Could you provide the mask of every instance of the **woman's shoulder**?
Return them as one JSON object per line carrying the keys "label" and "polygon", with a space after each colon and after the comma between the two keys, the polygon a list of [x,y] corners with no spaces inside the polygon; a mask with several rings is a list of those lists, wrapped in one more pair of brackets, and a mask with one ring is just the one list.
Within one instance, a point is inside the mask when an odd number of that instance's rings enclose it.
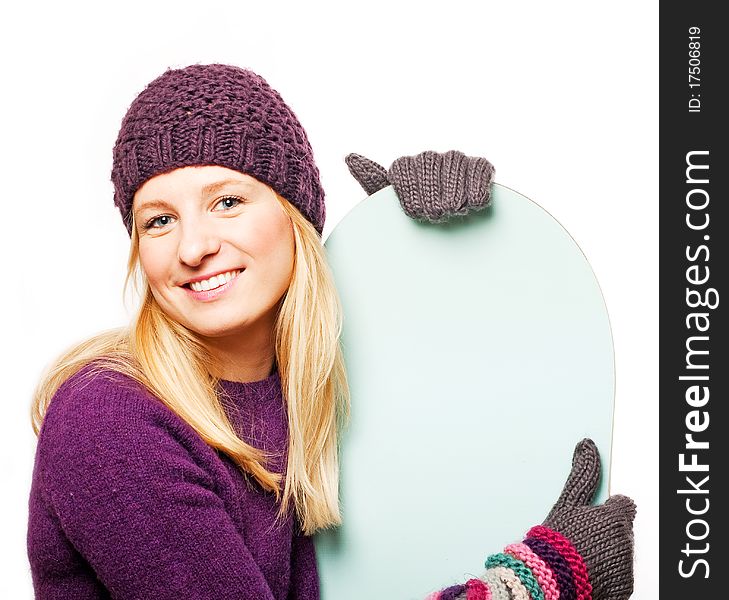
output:
{"label": "woman's shoulder", "polygon": [[187,502],[192,493],[191,504],[217,489],[219,476],[228,474],[224,466],[218,464],[212,450],[193,428],[133,377],[117,371],[90,367],[82,369],[64,381],[53,396],[39,433],[33,476],[33,497],[50,504],[67,526],[78,526],[82,532],[88,531],[82,521],[89,516],[113,520],[164,492],[169,502]]}
{"label": "woman's shoulder", "polygon": [[104,367],[89,363],[63,381],[52,397],[46,415],[46,419],[56,414],[66,417],[71,413],[82,415],[91,418],[102,415],[107,415],[130,410],[137,411],[153,407],[155,402],[159,402],[145,386],[129,375]]}
{"label": "woman's shoulder", "polygon": [[130,375],[91,363],[83,367],[64,381],[55,392],[47,410],[39,434],[39,443],[45,445],[92,444],[101,439],[107,443],[117,440],[123,443],[139,437],[167,433],[177,436],[191,437],[192,429],[145,386]]}

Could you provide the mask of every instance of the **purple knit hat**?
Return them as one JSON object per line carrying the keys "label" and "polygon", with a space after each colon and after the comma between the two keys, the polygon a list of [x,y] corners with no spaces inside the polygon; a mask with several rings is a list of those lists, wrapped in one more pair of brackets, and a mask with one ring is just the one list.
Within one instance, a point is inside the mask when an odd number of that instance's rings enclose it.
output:
{"label": "purple knit hat", "polygon": [[263,78],[249,70],[225,64],[192,65],[179,69],[169,69],[146,86],[132,103],[124,117],[113,151],[112,181],[115,189],[114,198],[130,237],[132,222],[131,210],[134,193],[148,178],[180,167],[195,165],[219,165],[245,173],[267,184],[297,208],[321,235],[325,219],[324,193],[307,135],[293,112]]}

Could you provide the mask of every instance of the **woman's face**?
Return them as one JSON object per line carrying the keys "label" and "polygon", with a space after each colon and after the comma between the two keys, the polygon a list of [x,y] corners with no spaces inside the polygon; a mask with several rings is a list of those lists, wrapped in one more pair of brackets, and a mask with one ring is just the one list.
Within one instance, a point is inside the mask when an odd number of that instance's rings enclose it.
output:
{"label": "woman's face", "polygon": [[135,193],[132,208],[139,237],[139,253],[141,265],[157,302],[169,317],[203,336],[220,337],[247,331],[272,331],[279,302],[288,288],[292,275],[294,255],[294,240],[291,222],[271,188],[251,176],[220,166],[192,166],[175,169],[147,180]]}

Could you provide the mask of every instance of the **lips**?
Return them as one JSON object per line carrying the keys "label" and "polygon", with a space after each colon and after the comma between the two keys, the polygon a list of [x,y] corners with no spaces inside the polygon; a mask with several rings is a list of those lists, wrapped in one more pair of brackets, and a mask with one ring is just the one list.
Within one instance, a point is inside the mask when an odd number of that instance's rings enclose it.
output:
{"label": "lips", "polygon": [[230,272],[232,273],[237,271],[241,274],[245,269],[245,267],[237,267],[233,268],[224,270],[217,272],[211,273],[197,277],[191,279],[183,283],[179,284],[181,288],[182,287],[189,289],[191,288],[191,283],[193,283],[208,280],[213,277],[224,274]]}
{"label": "lips", "polygon": [[230,289],[234,287],[237,282],[241,277],[245,269],[242,269],[238,274],[229,281],[215,288],[207,290],[196,291],[191,288],[189,283],[181,286],[192,299],[203,302],[210,302],[215,300],[219,297],[224,296]]}

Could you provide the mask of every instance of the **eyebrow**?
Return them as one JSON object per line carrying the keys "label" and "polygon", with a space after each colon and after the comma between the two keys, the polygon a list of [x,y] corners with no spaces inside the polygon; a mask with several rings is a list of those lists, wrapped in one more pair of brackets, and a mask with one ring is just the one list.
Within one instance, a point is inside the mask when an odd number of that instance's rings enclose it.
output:
{"label": "eyebrow", "polygon": [[[242,185],[250,188],[252,186],[249,182],[239,179],[224,179],[206,185],[201,188],[201,194],[205,196],[213,194],[225,187],[231,185]],[[141,213],[144,209],[168,208],[172,207],[170,203],[160,199],[145,201],[138,207],[135,214]]]}

